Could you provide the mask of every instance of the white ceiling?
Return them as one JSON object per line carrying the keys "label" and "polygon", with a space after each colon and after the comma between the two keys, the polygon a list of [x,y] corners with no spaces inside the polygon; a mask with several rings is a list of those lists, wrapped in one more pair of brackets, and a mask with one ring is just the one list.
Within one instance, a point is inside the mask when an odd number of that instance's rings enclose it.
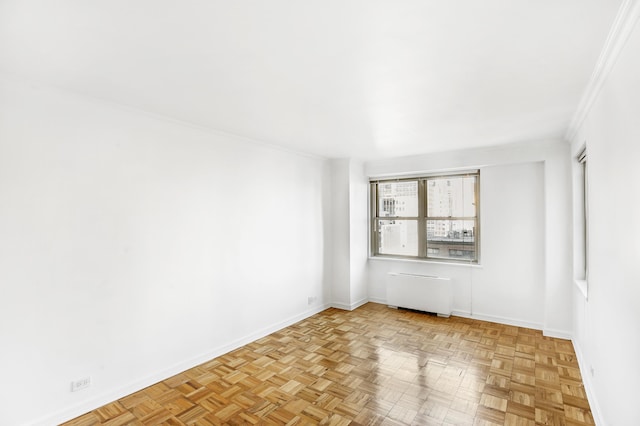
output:
{"label": "white ceiling", "polygon": [[405,0],[401,1],[349,0],[68,0],[50,1],[0,0],[0,71],[203,126],[326,157],[354,157],[368,159],[562,137],[579,102],[620,4],[620,0]]}

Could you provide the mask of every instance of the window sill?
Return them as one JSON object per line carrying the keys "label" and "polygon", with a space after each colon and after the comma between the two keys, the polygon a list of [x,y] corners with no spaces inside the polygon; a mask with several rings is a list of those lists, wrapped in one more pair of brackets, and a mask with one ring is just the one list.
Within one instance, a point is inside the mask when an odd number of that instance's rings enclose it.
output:
{"label": "window sill", "polygon": [[588,288],[587,281],[585,280],[574,279],[574,283],[579,290],[583,296],[585,300],[588,300]]}
{"label": "window sill", "polygon": [[407,263],[416,263],[420,264],[441,265],[448,266],[467,267],[474,268],[483,269],[483,265],[478,263],[452,262],[440,261],[429,260],[425,259],[412,259],[391,257],[373,256],[369,256],[368,259],[372,261],[385,261]]}

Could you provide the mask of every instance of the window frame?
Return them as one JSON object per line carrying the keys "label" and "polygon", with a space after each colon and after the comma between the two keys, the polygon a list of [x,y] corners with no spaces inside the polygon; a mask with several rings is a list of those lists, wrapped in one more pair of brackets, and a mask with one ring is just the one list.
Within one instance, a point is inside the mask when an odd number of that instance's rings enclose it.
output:
{"label": "window frame", "polygon": [[[424,174],[413,176],[374,178],[370,178],[370,256],[374,258],[406,259],[419,261],[479,265],[481,260],[480,227],[480,169],[474,169],[455,172],[443,173]],[[475,212],[474,217],[462,216],[441,217],[437,216],[428,216],[428,192],[427,182],[430,180],[463,177],[470,177],[475,176],[474,194]],[[475,259],[458,259],[451,257],[435,256],[429,253],[429,249],[427,233],[427,224],[428,220],[471,220],[475,222],[474,243]],[[400,216],[388,217],[379,215],[379,200],[378,186],[382,183],[417,181],[418,185],[418,216]],[[418,256],[379,253],[379,227],[378,223],[382,220],[402,220],[417,221],[418,231]]]}

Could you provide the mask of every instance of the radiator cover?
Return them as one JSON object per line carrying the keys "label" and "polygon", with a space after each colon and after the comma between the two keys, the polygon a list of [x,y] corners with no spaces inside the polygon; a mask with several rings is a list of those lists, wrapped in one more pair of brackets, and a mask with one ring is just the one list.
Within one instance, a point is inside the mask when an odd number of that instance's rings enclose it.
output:
{"label": "radiator cover", "polygon": [[453,296],[450,278],[437,276],[404,273],[390,272],[387,278],[387,304],[391,307],[400,307],[435,313],[443,317],[449,317],[452,310],[452,300]]}

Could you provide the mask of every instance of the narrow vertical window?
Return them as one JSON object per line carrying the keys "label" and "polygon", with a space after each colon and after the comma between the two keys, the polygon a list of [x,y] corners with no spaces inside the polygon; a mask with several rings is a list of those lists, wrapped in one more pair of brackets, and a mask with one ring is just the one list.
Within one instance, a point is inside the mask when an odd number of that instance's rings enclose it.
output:
{"label": "narrow vertical window", "polygon": [[589,239],[588,230],[588,178],[587,155],[586,147],[577,157],[578,163],[580,164],[581,180],[580,178],[581,186],[581,195],[582,207],[581,211],[582,215],[582,249],[583,247],[582,253],[584,264],[584,278],[587,279],[588,273],[588,243]]}

